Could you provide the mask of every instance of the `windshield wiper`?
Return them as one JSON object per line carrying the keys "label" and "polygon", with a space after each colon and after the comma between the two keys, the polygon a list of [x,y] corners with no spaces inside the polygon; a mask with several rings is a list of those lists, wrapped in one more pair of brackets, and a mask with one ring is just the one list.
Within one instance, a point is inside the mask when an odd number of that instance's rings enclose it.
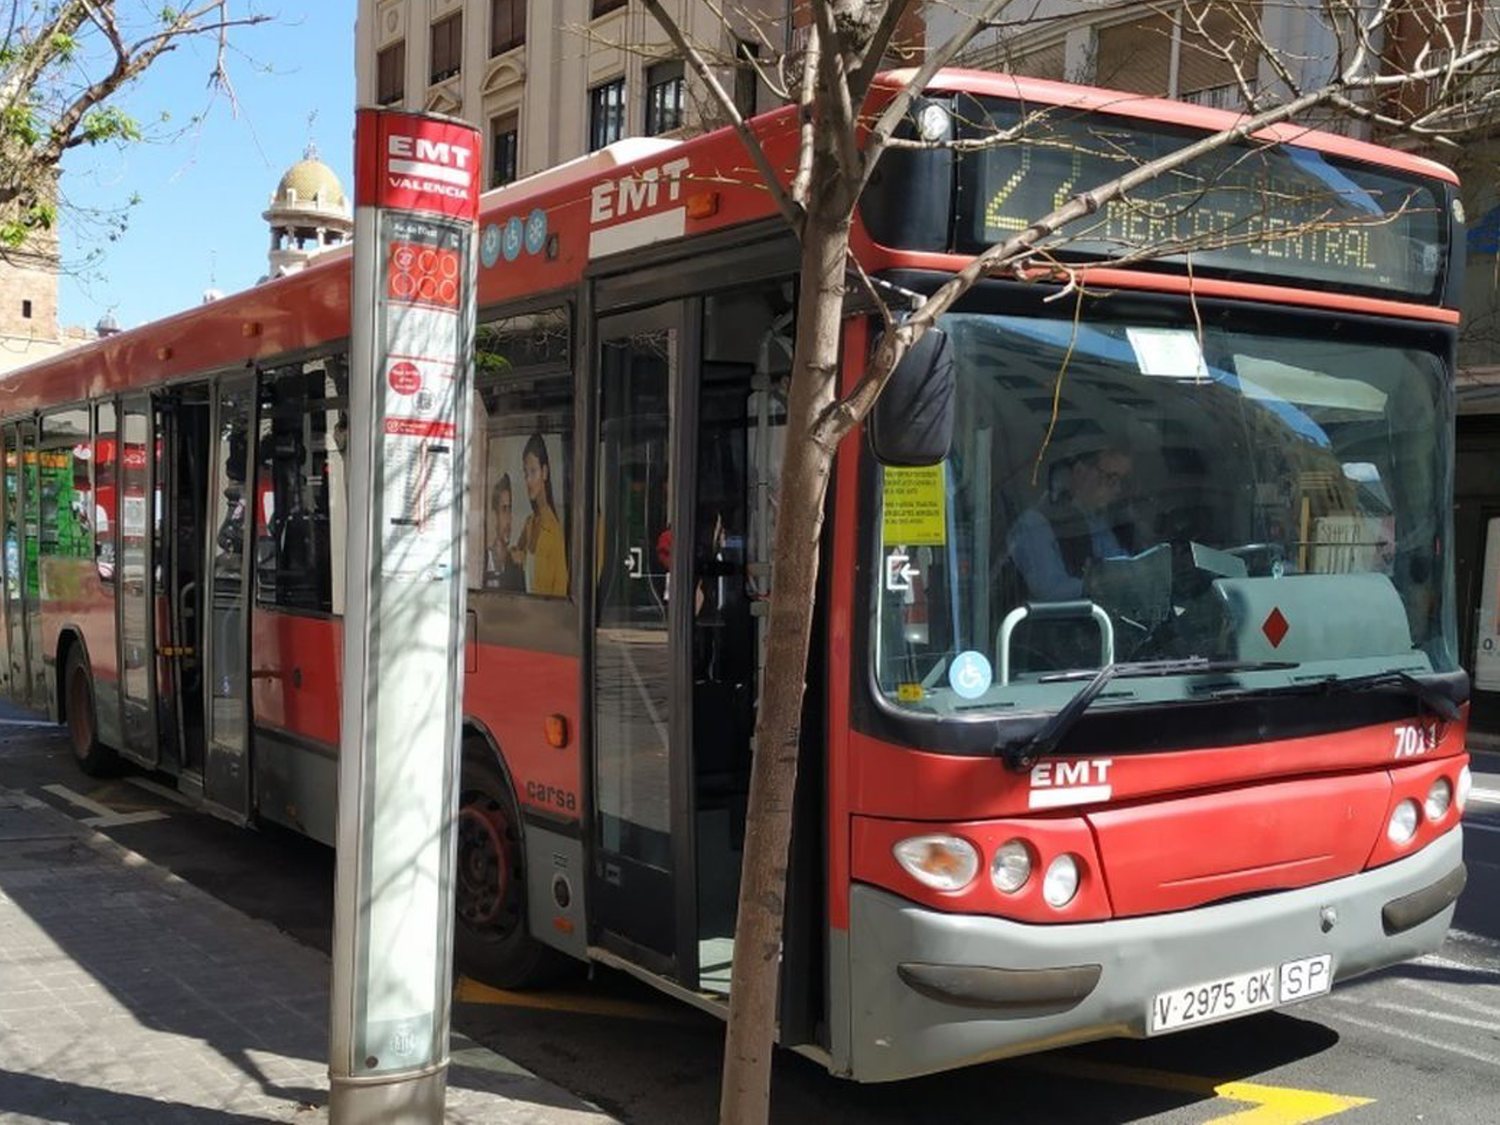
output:
{"label": "windshield wiper", "polygon": [[1451,722],[1459,717],[1460,705],[1443,692],[1438,685],[1401,670],[1388,671],[1353,677],[1340,677],[1335,674],[1297,683],[1246,689],[1229,689],[1213,694],[1215,699],[1302,694],[1317,694],[1328,695],[1345,692],[1356,692],[1396,686],[1416,698],[1421,705],[1445,721]]}
{"label": "windshield wiper", "polygon": [[[1009,768],[1016,772],[1026,772],[1041,758],[1053,752],[1078,719],[1113,679],[1154,678],[1178,675],[1192,675],[1290,669],[1298,666],[1297,662],[1277,661],[1219,661],[1202,658],[1133,662],[1115,662],[1101,667],[1075,696],[1030,737],[997,748]],[[1055,678],[1072,678],[1070,674]]]}
{"label": "windshield wiper", "polygon": [[1451,722],[1460,716],[1460,705],[1442,691],[1437,684],[1419,678],[1405,671],[1393,670],[1361,676],[1342,678],[1332,678],[1325,682],[1325,690],[1331,693],[1345,691],[1352,692],[1387,687],[1399,687],[1443,720]]}

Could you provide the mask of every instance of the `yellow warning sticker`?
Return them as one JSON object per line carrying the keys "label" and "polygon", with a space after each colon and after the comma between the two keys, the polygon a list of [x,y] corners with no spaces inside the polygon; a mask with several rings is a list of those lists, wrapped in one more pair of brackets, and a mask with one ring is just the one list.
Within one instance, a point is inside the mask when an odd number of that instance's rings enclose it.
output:
{"label": "yellow warning sticker", "polygon": [[933,466],[912,468],[888,467],[883,468],[884,492],[883,538],[886,545],[923,546],[942,546],[946,544],[944,465],[940,463]]}
{"label": "yellow warning sticker", "polygon": [[899,701],[908,703],[919,702],[924,698],[924,691],[921,683],[900,683],[897,687],[897,696]]}

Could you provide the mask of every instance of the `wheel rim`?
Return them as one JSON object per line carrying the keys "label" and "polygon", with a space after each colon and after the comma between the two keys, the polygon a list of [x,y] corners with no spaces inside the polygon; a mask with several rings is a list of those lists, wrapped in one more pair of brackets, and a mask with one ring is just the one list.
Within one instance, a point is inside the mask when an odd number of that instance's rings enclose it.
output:
{"label": "wheel rim", "polygon": [[67,702],[68,724],[75,754],[82,758],[91,751],[94,744],[94,724],[92,710],[92,702],[87,673],[81,666],[75,665],[71,671],[68,680]]}
{"label": "wheel rim", "polygon": [[457,913],[462,921],[495,937],[504,937],[513,931],[520,918],[515,903],[520,882],[514,867],[516,851],[511,842],[511,826],[503,808],[488,797],[480,795],[465,803],[460,812],[458,824],[458,850]]}

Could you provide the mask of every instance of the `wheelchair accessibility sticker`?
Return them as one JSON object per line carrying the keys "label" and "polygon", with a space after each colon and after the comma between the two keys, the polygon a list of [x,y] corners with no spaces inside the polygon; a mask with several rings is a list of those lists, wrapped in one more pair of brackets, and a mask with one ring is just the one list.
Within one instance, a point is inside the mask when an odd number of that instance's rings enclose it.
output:
{"label": "wheelchair accessibility sticker", "polygon": [[974,699],[984,694],[992,684],[992,671],[990,663],[981,652],[969,650],[956,655],[949,669],[949,681],[952,688],[961,698]]}

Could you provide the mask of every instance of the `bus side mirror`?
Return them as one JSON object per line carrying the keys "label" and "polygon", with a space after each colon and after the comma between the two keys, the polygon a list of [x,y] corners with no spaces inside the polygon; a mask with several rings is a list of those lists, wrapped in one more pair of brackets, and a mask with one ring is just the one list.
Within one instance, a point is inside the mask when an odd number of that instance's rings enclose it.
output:
{"label": "bus side mirror", "polygon": [[909,467],[926,466],[942,462],[949,453],[953,434],[955,377],[952,345],[945,332],[932,327],[911,347],[898,363],[871,412],[868,428],[870,445],[875,458],[883,465]]}

